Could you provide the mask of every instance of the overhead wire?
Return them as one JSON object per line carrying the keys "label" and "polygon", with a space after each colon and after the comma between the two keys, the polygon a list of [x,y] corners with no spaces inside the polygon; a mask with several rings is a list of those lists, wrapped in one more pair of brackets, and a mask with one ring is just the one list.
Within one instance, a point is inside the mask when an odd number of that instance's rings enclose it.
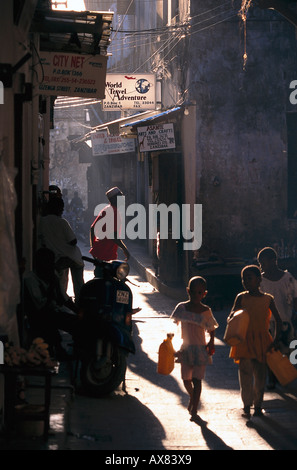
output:
{"label": "overhead wire", "polygon": [[[156,55],[161,51],[162,53],[166,46],[167,48],[171,41],[172,42],[177,38],[169,38],[169,40],[164,42],[169,44],[164,44],[152,54],[151,55],[150,57],[143,62],[140,66],[135,69],[133,73],[135,73],[141,68],[148,62]],[[177,44],[179,41],[179,40],[175,43]]]}
{"label": "overhead wire", "polygon": [[[149,38],[149,40],[147,37],[136,40],[134,38],[130,40],[130,38],[123,38],[122,44],[118,43],[117,42],[112,51],[114,53],[121,51],[123,46],[128,47],[140,47],[140,46],[144,47],[151,44],[152,38]],[[168,37],[168,33],[164,33],[161,35],[157,35],[157,39],[159,36],[159,40],[157,42],[161,43],[163,40],[164,36],[166,41]]]}
{"label": "overhead wire", "polygon": [[[168,56],[185,36],[184,32],[185,24],[192,27],[187,32],[186,36],[188,37],[211,28],[226,21],[238,16],[237,12],[211,24],[195,30],[194,28],[208,21],[214,20],[214,19],[223,14],[229,13],[231,9],[223,11],[190,25],[187,23],[183,23],[180,25],[177,24],[173,35],[168,38],[168,33],[170,33],[168,26],[163,28],[151,30],[150,39],[148,42],[140,43],[138,39],[139,33],[129,32],[125,38],[122,38],[116,42],[116,47],[120,47],[122,42],[132,39],[128,44],[129,47],[140,47],[151,43],[151,39],[155,35],[160,38],[160,47],[155,51],[139,66],[131,73],[135,73],[146,65],[150,61],[152,61],[157,54],[161,54],[166,51],[166,55],[162,56],[162,62]],[[223,4],[194,16],[191,19],[200,17],[217,9],[225,5],[230,2],[224,2]],[[186,95],[190,87],[183,91],[181,96],[177,103],[179,106],[186,101]],[[131,0],[124,16],[126,16],[128,11],[134,0]],[[120,24],[115,35],[122,32],[125,32],[119,30]],[[140,35],[145,34],[143,29]],[[122,49],[118,49],[113,51],[114,52]],[[89,126],[82,126],[87,128]],[[116,36],[113,39],[114,42]],[[164,35],[165,39],[162,39]],[[121,23],[123,23],[123,19]]]}
{"label": "overhead wire", "polygon": [[[139,30],[123,30],[117,29],[117,33],[136,34],[146,34],[152,32],[150,33],[167,32],[171,30],[169,29],[175,29],[180,28],[183,26],[187,26],[187,21],[186,23],[182,23],[174,25],[169,25],[158,28],[151,28]],[[191,20],[211,12],[228,4],[230,5],[230,0],[225,2],[224,3],[213,8],[205,11],[191,17]],[[213,16],[207,19],[207,20],[212,18],[213,18],[218,15]],[[203,20],[201,21],[207,21]]]}
{"label": "overhead wire", "polygon": [[230,20],[230,19],[238,16],[236,12],[228,17],[216,22],[212,24],[195,31],[192,31],[187,35],[190,36],[208,29],[224,22]]}
{"label": "overhead wire", "polygon": [[[162,53],[162,50],[170,45],[170,43],[174,41],[176,38],[176,36],[172,37],[171,35],[168,39],[168,36],[165,41],[161,44],[159,48],[151,54],[151,56],[147,59],[138,67],[131,73],[136,73],[137,69],[138,70],[156,55],[159,53]],[[139,47],[139,44],[136,44],[135,47]]]}
{"label": "overhead wire", "polygon": [[[234,10],[229,9],[197,22],[193,24],[187,23],[181,23],[180,25],[176,25],[176,32],[181,32],[185,33],[189,36],[194,32],[193,29],[198,26],[207,21],[210,21],[223,14],[229,13]],[[135,38],[139,35],[148,34],[148,30],[143,30],[130,34],[132,35],[128,34],[125,38],[122,38],[117,41],[116,46],[120,47],[119,40],[123,44],[124,42],[131,47],[137,46],[137,39],[133,44],[133,40],[127,43],[127,36],[129,40],[130,37]],[[205,29],[214,26],[233,17],[237,16],[237,13],[234,13],[228,17],[209,25]],[[151,29],[151,35],[155,35],[160,36],[159,31],[160,33],[161,29],[157,30],[155,29]],[[170,31],[168,25],[167,27],[162,28],[163,35],[167,35]],[[110,47],[115,54],[119,49],[112,49],[112,44]],[[200,29],[196,32],[202,31],[204,29]],[[229,3],[228,1],[224,3]],[[215,10],[213,9],[208,11]],[[194,16],[197,17],[198,15]],[[206,14],[206,12],[203,13]]]}
{"label": "overhead wire", "polygon": [[[159,48],[155,51],[140,65],[131,73],[135,73],[141,69],[158,54],[162,54],[166,50],[166,55],[162,57],[163,61],[185,36],[184,32],[185,28],[187,32],[186,34],[188,38],[193,35],[206,30],[239,15],[237,12],[216,22],[201,28],[194,30],[194,28],[208,21],[210,21],[223,14],[229,13],[232,9],[225,10],[195,23],[190,25],[189,23],[183,23],[175,25],[175,34],[169,38],[167,37],[170,30],[168,26],[161,28],[153,28],[149,30],[135,31],[126,32],[119,30],[134,0],[131,0],[129,5],[118,27],[110,45],[109,48],[112,49],[113,43],[118,33],[125,33],[127,37],[118,39],[115,45],[116,49],[113,50],[113,54],[121,50],[121,46],[120,42],[124,43],[125,40],[127,47],[143,47],[151,44],[151,37],[148,42],[140,43],[136,36],[146,34],[150,31],[151,36],[155,35],[159,38],[161,43]],[[197,18],[210,13],[230,3],[231,2],[225,2],[213,8],[200,13],[190,19]],[[88,104],[101,102],[99,100],[95,100]],[[69,106],[78,106],[82,104],[73,104]],[[114,71],[117,66],[110,70]],[[186,29],[190,26],[190,30]],[[162,39],[164,35],[166,39]],[[59,106],[60,109],[63,106]]]}
{"label": "overhead wire", "polygon": [[[212,20],[220,15],[228,13],[231,11],[233,12],[235,10],[228,9],[227,11],[225,10],[200,21],[197,22],[191,25],[191,29],[185,34],[189,37],[193,35],[208,29],[232,18],[236,17],[239,13],[232,13],[231,15],[224,18],[223,19],[199,29],[194,30],[195,27],[204,23],[208,21]],[[159,53],[161,54],[168,46],[168,44],[171,40],[171,39],[167,40],[167,38],[160,46],[157,50],[152,53],[140,66],[135,69],[133,73],[137,71],[147,63],[154,58],[153,57]],[[177,37],[176,43],[174,47],[172,47],[170,51],[177,45],[184,36],[184,33],[180,33],[175,35],[172,39],[174,41]],[[133,43],[132,41],[127,45],[130,47],[141,47],[137,40]],[[210,12],[218,8],[217,7],[212,9],[195,16],[197,17]],[[115,53],[120,49],[117,49],[112,51]],[[226,4],[230,2],[226,2],[218,7]],[[167,33],[164,32],[165,35],[169,34],[167,29]],[[120,46],[117,42],[117,46],[120,47]],[[184,28],[184,23],[182,25]],[[166,56],[169,54],[167,52]],[[148,43],[151,44],[151,42]]]}
{"label": "overhead wire", "polygon": [[119,29],[128,13],[129,10],[131,6],[134,1],[135,0],[131,0],[129,6],[128,6],[126,11],[124,15],[123,16],[122,20],[118,27],[116,31],[115,36],[115,38],[117,34],[119,30]]}
{"label": "overhead wire", "polygon": [[191,16],[192,19],[203,15],[211,12],[228,4],[230,5],[230,0],[229,1],[225,1],[225,2],[211,9],[205,11],[193,16],[192,18]]}

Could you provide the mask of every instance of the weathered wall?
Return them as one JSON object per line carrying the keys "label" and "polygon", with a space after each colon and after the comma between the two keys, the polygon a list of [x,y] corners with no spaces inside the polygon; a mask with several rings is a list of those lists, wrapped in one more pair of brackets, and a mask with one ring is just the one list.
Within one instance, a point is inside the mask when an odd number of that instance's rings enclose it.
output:
{"label": "weathered wall", "polygon": [[[217,251],[223,256],[240,256],[253,257],[255,249],[287,237],[287,193],[286,112],[289,107],[289,84],[296,70],[296,42],[293,26],[277,14],[256,9],[247,23],[247,45],[248,61],[244,71],[242,58],[243,50],[239,19],[236,17],[192,36],[190,51],[191,71],[190,95],[197,100],[197,201],[203,204],[203,245],[213,251]],[[192,18],[206,9],[205,2],[192,2]],[[209,9],[216,6],[217,2],[206,3]]]}

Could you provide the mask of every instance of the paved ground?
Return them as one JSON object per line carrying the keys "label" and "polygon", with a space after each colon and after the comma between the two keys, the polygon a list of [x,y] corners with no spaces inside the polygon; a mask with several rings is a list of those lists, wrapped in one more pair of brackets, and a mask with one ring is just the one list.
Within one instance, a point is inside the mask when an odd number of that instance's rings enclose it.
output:
{"label": "paved ground", "polygon": [[[214,364],[208,367],[206,379],[203,384],[202,401],[199,411],[200,421],[191,422],[187,410],[188,398],[180,378],[180,367],[178,363],[170,376],[161,376],[156,371],[159,345],[169,331],[173,329],[169,316],[177,301],[156,291],[153,286],[134,272],[132,279],[139,287],[132,286],[134,294],[134,306],[141,306],[143,310],[134,316],[134,335],[137,351],[136,356],[130,356],[127,374],[127,394],[119,390],[108,397],[101,399],[96,399],[85,396],[79,385],[73,395],[69,387],[70,379],[70,364],[62,362],[60,373],[53,383],[60,388],[53,388],[51,412],[51,434],[46,444],[39,438],[15,438],[9,441],[2,439],[0,443],[0,449],[101,450],[104,459],[109,459],[114,454],[121,456],[121,451],[133,451],[132,455],[137,456],[140,450],[152,451],[169,451],[182,452],[204,450],[297,450],[297,383],[284,388],[280,387],[273,392],[266,392],[264,401],[265,414],[264,418],[253,418],[247,423],[241,416],[241,405],[237,375],[237,368],[228,357],[229,349],[222,341],[228,309],[213,312],[220,325],[217,334]],[[36,403],[40,400],[41,390],[31,388],[27,396]]]}

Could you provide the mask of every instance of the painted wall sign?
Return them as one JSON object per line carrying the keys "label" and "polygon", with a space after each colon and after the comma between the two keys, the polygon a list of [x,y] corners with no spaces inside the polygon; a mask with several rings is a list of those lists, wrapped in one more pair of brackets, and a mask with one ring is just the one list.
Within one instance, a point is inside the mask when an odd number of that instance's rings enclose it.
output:
{"label": "painted wall sign", "polygon": [[169,123],[167,124],[154,125],[139,127],[137,128],[139,148],[140,152],[149,151],[162,150],[175,148],[175,140],[173,123]]}
{"label": "painted wall sign", "polygon": [[43,51],[39,53],[43,71],[43,79],[39,86],[39,94],[61,96],[75,96],[102,99],[105,94],[105,85],[107,61],[107,57],[99,55],[86,55],[69,53],[47,52]]}
{"label": "painted wall sign", "polygon": [[106,131],[102,131],[91,134],[92,148],[92,152],[93,156],[124,153],[133,152],[135,151],[135,139],[125,139],[118,135],[108,135]]}
{"label": "painted wall sign", "polygon": [[155,92],[155,74],[107,74],[106,79],[105,98],[102,102],[102,109],[106,111],[110,111],[122,109],[145,110],[155,109],[156,105]]}

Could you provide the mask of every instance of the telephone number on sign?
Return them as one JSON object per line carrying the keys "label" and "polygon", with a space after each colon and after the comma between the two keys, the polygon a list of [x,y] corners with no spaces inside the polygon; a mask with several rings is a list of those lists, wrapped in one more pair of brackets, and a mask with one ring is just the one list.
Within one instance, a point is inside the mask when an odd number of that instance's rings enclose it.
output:
{"label": "telephone number on sign", "polygon": [[45,82],[49,82],[64,83],[82,85],[93,85],[95,84],[95,80],[93,79],[71,78],[62,76],[57,76],[59,77],[54,76],[50,77],[46,76],[44,79]]}

